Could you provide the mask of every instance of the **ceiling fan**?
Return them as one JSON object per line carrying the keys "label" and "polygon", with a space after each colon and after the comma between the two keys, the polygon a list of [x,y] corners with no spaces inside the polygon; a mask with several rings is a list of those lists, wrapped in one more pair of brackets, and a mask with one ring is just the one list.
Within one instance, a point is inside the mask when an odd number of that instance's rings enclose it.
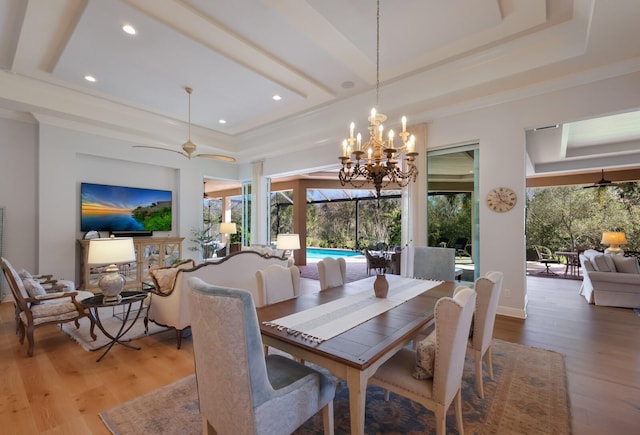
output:
{"label": "ceiling fan", "polygon": [[606,187],[612,184],[612,181],[604,178],[604,171],[602,168],[602,175],[600,180],[591,185],[585,186],[583,187],[586,188],[605,187]]}
{"label": "ceiling fan", "polygon": [[190,134],[191,128],[191,94],[193,90],[189,87],[185,87],[185,91],[187,92],[189,104],[188,105],[188,140],[182,146],[183,151],[179,151],[167,148],[141,145],[134,145],[134,147],[157,149],[167,151],[174,152],[190,159],[193,157],[209,158],[233,163],[237,160],[233,157],[216,154],[210,154],[206,153],[200,154],[194,154],[196,150],[196,145],[191,140]]}

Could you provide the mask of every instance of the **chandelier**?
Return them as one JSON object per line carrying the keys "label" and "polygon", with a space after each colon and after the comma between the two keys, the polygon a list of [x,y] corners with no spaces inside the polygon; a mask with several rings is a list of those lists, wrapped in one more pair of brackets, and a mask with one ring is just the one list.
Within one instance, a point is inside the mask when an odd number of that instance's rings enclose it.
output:
{"label": "chandelier", "polygon": [[[368,118],[369,124],[369,140],[363,143],[360,132],[354,137],[355,122],[351,122],[349,138],[342,141],[342,154],[339,158],[342,164],[339,174],[339,179],[342,186],[348,183],[358,189],[368,182],[373,183],[376,191],[376,197],[380,198],[380,192],[382,188],[394,183],[401,187],[405,187],[409,182],[417,179],[418,171],[415,165],[415,159],[418,154],[415,150],[415,136],[410,134],[406,129],[406,117],[402,117],[401,121],[402,125],[401,130],[398,134],[400,140],[394,145],[395,132],[389,129],[385,139],[383,122],[387,119],[386,115],[377,112],[374,106]],[[377,4],[376,51],[376,105],[378,105],[379,93],[379,64],[380,4],[378,0]],[[406,170],[401,163],[396,159],[403,156],[406,163]]]}

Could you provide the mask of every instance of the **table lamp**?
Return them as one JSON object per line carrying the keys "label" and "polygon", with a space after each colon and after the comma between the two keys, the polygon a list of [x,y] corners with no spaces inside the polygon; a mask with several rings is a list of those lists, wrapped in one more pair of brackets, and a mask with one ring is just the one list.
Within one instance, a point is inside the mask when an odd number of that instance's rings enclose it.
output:
{"label": "table lamp", "polygon": [[232,234],[236,234],[237,232],[237,228],[236,223],[230,222],[224,222],[220,224],[219,233],[224,234],[227,236],[226,247],[226,253],[227,257],[229,255],[230,235]]}
{"label": "table lamp", "polygon": [[132,238],[118,238],[112,237],[103,239],[91,239],[89,243],[88,259],[87,264],[94,266],[107,266],[105,272],[100,279],[98,285],[103,295],[103,303],[118,303],[121,299],[120,294],[124,287],[125,279],[119,272],[118,264],[122,264],[135,262],[136,258],[134,246]]}
{"label": "table lamp", "polygon": [[626,236],[624,232],[603,232],[602,237],[601,243],[610,245],[609,248],[605,249],[605,254],[623,255],[624,251],[618,246],[627,243]]}
{"label": "table lamp", "polygon": [[300,239],[299,234],[290,234],[285,233],[281,234],[277,234],[276,249],[283,250],[283,257],[287,258],[286,252],[290,250],[293,254],[293,250],[300,249]]}

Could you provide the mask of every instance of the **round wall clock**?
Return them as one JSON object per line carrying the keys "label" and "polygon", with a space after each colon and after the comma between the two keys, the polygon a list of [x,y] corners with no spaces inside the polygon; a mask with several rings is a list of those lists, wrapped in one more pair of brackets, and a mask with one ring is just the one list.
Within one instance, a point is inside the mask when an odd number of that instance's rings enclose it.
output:
{"label": "round wall clock", "polygon": [[517,197],[515,192],[511,189],[506,187],[498,187],[491,190],[488,194],[486,200],[487,205],[492,211],[499,212],[505,212],[511,210],[515,205],[517,201]]}

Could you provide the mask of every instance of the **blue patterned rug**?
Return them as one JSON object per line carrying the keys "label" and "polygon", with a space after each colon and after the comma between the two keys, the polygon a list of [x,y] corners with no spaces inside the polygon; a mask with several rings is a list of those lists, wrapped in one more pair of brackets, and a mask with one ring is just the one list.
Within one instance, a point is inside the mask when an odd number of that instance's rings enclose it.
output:
{"label": "blue patterned rug", "polygon": [[[463,415],[465,433],[484,433],[571,434],[571,423],[564,360],[561,354],[494,339],[493,352],[495,382],[484,377],[485,399],[481,400],[476,392],[472,358],[467,357],[463,380]],[[99,414],[105,425],[113,434],[201,434],[202,428],[199,412],[195,376],[191,376],[119,405]],[[385,402],[383,389],[371,386],[367,390],[365,429],[366,434],[402,434],[435,433],[434,415],[420,405],[402,397],[392,394],[389,402]],[[349,422],[348,389],[342,381],[334,399],[335,434],[349,434]],[[322,416],[318,414],[296,431],[296,435],[323,434]],[[447,418],[447,433],[458,433],[454,411],[451,405]]]}
{"label": "blue patterned rug", "polygon": [[636,315],[640,316],[640,308],[634,308],[633,310]]}

